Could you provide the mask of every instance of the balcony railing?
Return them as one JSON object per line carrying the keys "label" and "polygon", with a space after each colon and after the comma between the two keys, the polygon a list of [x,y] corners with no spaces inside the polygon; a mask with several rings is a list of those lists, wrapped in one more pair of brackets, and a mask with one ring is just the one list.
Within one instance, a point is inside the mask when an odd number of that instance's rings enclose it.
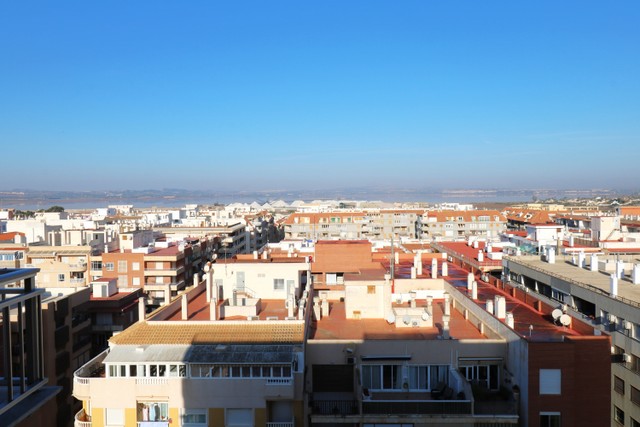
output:
{"label": "balcony railing", "polygon": [[290,422],[268,422],[266,423],[266,427],[294,427],[294,422],[292,421]]}
{"label": "balcony railing", "polygon": [[90,416],[89,416],[85,413],[84,408],[77,413],[76,414],[74,420],[74,427],[92,427],[92,423],[90,420]]}
{"label": "balcony railing", "polygon": [[358,401],[354,399],[348,400],[340,400],[314,399],[312,403],[312,410],[314,414],[321,415],[353,415],[359,413],[358,406]]}
{"label": "balcony railing", "polygon": [[397,401],[399,400],[387,401],[372,400],[362,402],[363,414],[412,414],[447,415],[472,415],[472,406],[471,401],[453,400],[446,401],[442,400],[424,401]]}
{"label": "balcony railing", "polygon": [[292,384],[292,378],[269,378],[271,379],[267,379],[266,384],[269,385],[273,385],[277,386],[279,385],[283,386],[287,386]]}

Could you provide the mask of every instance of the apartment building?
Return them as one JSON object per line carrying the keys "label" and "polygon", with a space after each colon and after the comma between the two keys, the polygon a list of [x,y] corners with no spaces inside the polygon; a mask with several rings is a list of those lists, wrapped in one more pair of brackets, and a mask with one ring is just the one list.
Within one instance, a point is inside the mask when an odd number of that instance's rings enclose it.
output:
{"label": "apartment building", "polygon": [[364,233],[367,233],[372,229],[366,226],[370,221],[366,219],[367,214],[364,212],[335,212],[309,213],[293,213],[283,222],[285,239],[312,239],[316,240],[337,239],[358,239],[362,238]]}
{"label": "apartment building", "polygon": [[495,237],[506,228],[506,217],[496,210],[472,210],[468,211],[440,210],[438,211],[426,211],[420,218],[421,239],[430,240],[446,240],[465,239],[470,236],[487,237]]}
{"label": "apartment building", "polygon": [[0,268],[0,292],[2,296],[0,303],[0,337],[2,362],[0,366],[0,426],[37,427],[50,424],[56,417],[56,396],[62,389],[57,386],[49,386],[45,371],[45,358],[43,342],[43,321],[41,301],[45,290],[36,288],[35,279],[38,269],[16,269]]}
{"label": "apartment building", "polygon": [[[607,384],[611,402],[609,409],[611,426],[640,426],[640,257],[636,255],[621,255],[597,253],[591,254],[579,253],[571,256],[556,255],[554,249],[548,249],[540,256],[504,257],[504,279],[511,287],[535,296],[550,306],[558,308],[590,324],[596,332],[610,337],[612,358],[611,377]],[[604,389],[597,389],[604,394]]]}
{"label": "apartment building", "polygon": [[[394,261],[394,268],[383,263],[375,269],[365,258],[362,267],[353,262],[342,286],[322,288],[314,299],[314,315],[306,353],[307,371],[311,373],[309,411],[311,425],[336,425],[367,426],[381,423],[399,425],[485,425],[502,426],[607,425],[609,421],[609,398],[591,391],[608,386],[610,366],[608,337],[594,335],[593,327],[574,318],[567,327],[548,321],[552,307],[522,295],[509,293],[448,262],[433,258],[425,265],[418,254],[413,262]],[[317,251],[313,262],[327,263]]]}
{"label": "apartment building", "polygon": [[[240,298],[224,297],[224,283],[220,288],[214,285],[214,271],[208,269],[205,281],[144,319],[144,302],[140,303],[141,321],[111,339],[109,348],[78,370],[74,376],[74,395],[83,402],[83,408],[76,416],[76,425],[82,427],[105,426],[248,426],[289,427],[304,425],[304,354],[305,328],[311,311],[304,309],[309,303],[309,290],[301,290],[306,299],[296,300],[296,304],[287,304],[285,299]],[[275,283],[267,278],[257,278],[246,283],[255,289],[271,288]]]}
{"label": "apartment building", "polygon": [[44,360],[45,374],[51,386],[59,386],[61,389],[56,398],[55,422],[48,422],[61,427],[67,427],[73,425],[73,415],[80,409],[79,402],[72,397],[72,376],[74,371],[91,359],[91,331],[90,318],[87,313],[87,305],[90,295],[90,289],[86,287],[77,290],[73,288],[62,288],[52,292],[49,288],[45,292],[42,299],[42,313]]}

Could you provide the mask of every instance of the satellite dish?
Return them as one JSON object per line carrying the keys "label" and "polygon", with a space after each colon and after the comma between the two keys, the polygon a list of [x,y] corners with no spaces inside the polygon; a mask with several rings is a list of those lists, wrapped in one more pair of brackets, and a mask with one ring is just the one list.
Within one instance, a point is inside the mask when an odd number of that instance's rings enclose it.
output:
{"label": "satellite dish", "polygon": [[409,325],[411,321],[411,318],[407,315],[406,314],[403,318],[403,320],[404,324]]}
{"label": "satellite dish", "polygon": [[560,322],[563,326],[568,327],[571,323],[571,318],[568,314],[564,314],[560,316]]}
{"label": "satellite dish", "polygon": [[396,319],[394,314],[389,314],[386,319],[389,324],[391,324],[395,323]]}
{"label": "satellite dish", "polygon": [[552,313],[552,318],[553,316],[554,321],[558,321],[560,318],[560,317],[564,315],[563,311],[561,309],[557,308],[558,309],[554,309]]}
{"label": "satellite dish", "polygon": [[429,318],[429,314],[427,312],[423,312],[421,316],[421,317],[423,321],[427,321]]}

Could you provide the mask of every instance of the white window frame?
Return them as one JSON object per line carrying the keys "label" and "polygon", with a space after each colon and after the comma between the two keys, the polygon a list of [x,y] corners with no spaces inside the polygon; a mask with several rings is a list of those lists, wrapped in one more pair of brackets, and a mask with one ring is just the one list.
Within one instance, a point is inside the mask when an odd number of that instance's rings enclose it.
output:
{"label": "white window frame", "polygon": [[[180,415],[180,422],[182,427],[199,427],[208,426],[208,410],[206,409],[182,408]],[[187,422],[184,418],[191,415],[195,415],[197,416],[204,415],[204,422]]]}

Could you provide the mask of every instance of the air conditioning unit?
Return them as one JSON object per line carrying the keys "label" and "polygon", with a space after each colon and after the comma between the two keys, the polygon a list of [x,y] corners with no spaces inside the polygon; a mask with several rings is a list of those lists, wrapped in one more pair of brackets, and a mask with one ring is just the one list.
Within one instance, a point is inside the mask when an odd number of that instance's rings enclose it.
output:
{"label": "air conditioning unit", "polygon": [[633,325],[632,322],[628,321],[625,321],[624,324],[624,328],[627,330],[631,330]]}

